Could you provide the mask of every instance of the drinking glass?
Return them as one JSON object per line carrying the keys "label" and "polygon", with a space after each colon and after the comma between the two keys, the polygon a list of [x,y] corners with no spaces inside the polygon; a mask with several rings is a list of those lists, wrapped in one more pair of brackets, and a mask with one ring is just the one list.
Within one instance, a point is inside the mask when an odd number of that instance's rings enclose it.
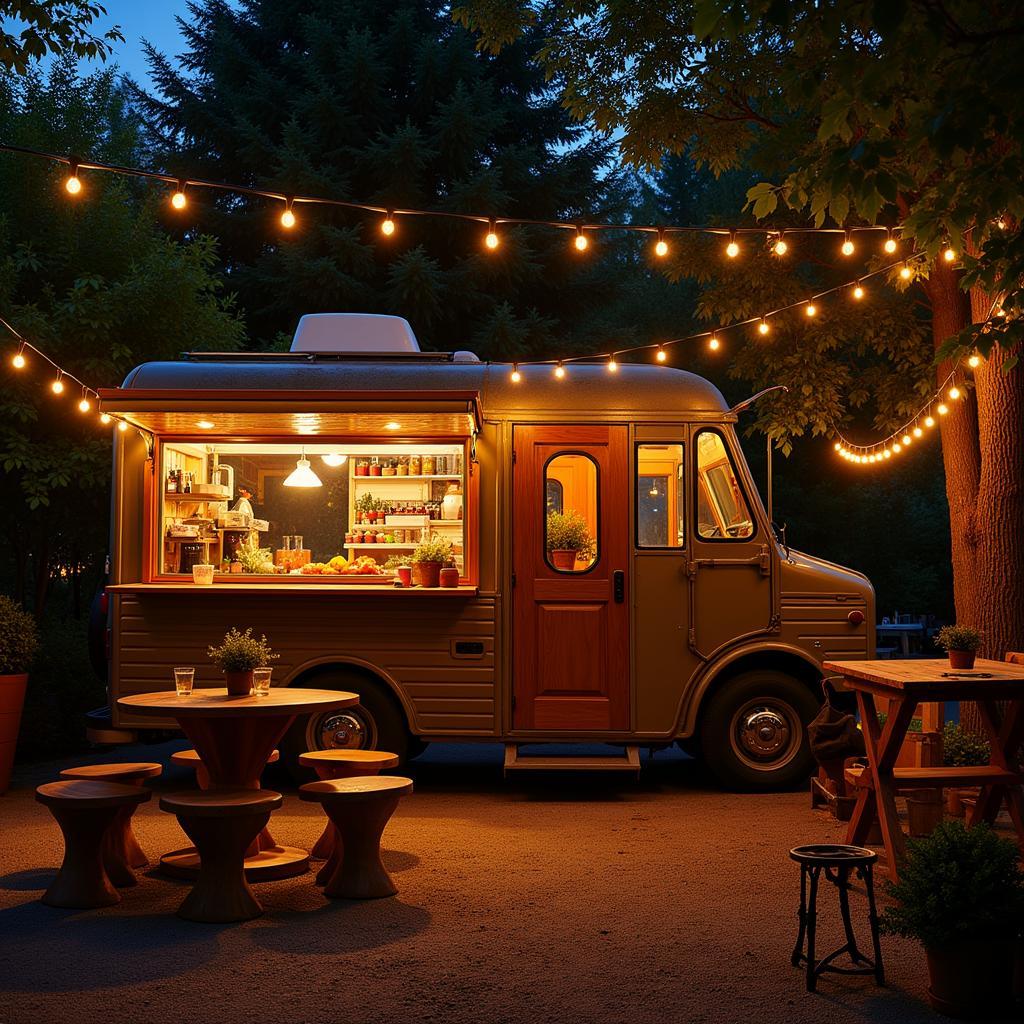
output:
{"label": "drinking glass", "polygon": [[258,696],[265,696],[269,695],[271,683],[272,668],[256,668],[253,673],[253,695]]}
{"label": "drinking glass", "polygon": [[193,690],[194,674],[194,668],[190,667],[176,667],[174,670],[174,676],[176,693],[178,697],[190,696]]}

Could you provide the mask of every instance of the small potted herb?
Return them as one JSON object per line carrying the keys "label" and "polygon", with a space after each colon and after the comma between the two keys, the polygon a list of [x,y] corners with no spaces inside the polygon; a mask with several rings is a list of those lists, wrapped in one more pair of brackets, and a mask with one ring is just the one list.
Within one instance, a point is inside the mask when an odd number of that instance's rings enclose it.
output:
{"label": "small potted herb", "polygon": [[942,627],[935,636],[935,644],[947,652],[952,669],[967,670],[973,669],[977,652],[981,645],[982,635],[978,630],[967,626],[954,625]]}
{"label": "small potted herb", "polygon": [[6,792],[9,784],[30,666],[38,645],[38,635],[35,619],[8,596],[0,595],[0,795]]}
{"label": "small potted herb", "polygon": [[550,554],[552,565],[559,571],[572,571],[578,559],[593,557],[595,546],[585,519],[578,511],[571,509],[565,512],[552,511],[548,513],[546,523],[546,548]]}
{"label": "small potted herb", "polygon": [[928,837],[908,841],[908,856],[900,874],[900,882],[888,884],[888,893],[898,904],[885,910],[880,921],[883,932],[919,940],[926,950],[930,982],[928,993],[933,1008],[953,1017],[981,1017],[1006,1013],[1012,1005],[1014,961],[1024,905],[1024,879],[1015,842],[998,836],[987,824],[968,828],[960,821],[947,821],[938,826]]}
{"label": "small potted herb", "polygon": [[229,630],[220,646],[208,646],[208,654],[211,659],[223,672],[229,694],[235,696],[244,696],[249,694],[252,687],[253,671],[257,668],[266,667],[270,661],[280,658],[278,654],[273,653],[264,634],[258,639],[252,635],[252,628],[247,628],[243,633],[234,627]]}
{"label": "small potted herb", "polygon": [[419,577],[418,581],[422,587],[439,587],[440,573],[443,566],[447,565],[453,556],[451,543],[438,535],[428,535],[423,538],[413,553],[412,560]]}

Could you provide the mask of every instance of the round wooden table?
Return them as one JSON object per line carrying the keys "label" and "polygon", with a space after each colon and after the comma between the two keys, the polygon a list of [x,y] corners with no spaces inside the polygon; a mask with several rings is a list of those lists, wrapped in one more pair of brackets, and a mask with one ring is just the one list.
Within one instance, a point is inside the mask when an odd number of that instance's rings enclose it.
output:
{"label": "round wooden table", "polygon": [[[179,697],[174,690],[121,697],[117,705],[133,714],[175,719],[199,754],[209,774],[211,789],[260,789],[260,776],[269,756],[297,717],[314,711],[339,709],[357,704],[360,697],[352,692],[274,687],[267,696],[230,696],[225,689],[197,689],[190,696]],[[251,881],[263,881],[294,876],[308,870],[309,852],[300,848],[255,843],[246,858],[246,877]],[[198,872],[198,856],[192,848],[165,854],[161,859],[162,870],[177,877],[194,878]]]}

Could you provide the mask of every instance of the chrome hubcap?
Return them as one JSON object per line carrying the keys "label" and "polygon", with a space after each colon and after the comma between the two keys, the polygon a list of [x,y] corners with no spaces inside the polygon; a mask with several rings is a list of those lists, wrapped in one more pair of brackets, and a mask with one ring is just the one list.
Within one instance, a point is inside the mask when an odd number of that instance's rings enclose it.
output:
{"label": "chrome hubcap", "polygon": [[362,716],[354,711],[347,710],[339,713],[333,713],[324,717],[319,724],[318,733],[319,745],[321,749],[361,749],[367,747],[370,730],[368,724]]}
{"label": "chrome hubcap", "polygon": [[749,753],[762,758],[771,758],[787,745],[790,731],[786,722],[779,714],[769,710],[760,710],[747,716],[741,725],[741,741]]}
{"label": "chrome hubcap", "polygon": [[802,724],[795,710],[784,702],[767,698],[747,702],[734,715],[730,733],[733,750],[739,759],[749,767],[762,771],[777,770],[789,762],[797,754],[802,738]]}

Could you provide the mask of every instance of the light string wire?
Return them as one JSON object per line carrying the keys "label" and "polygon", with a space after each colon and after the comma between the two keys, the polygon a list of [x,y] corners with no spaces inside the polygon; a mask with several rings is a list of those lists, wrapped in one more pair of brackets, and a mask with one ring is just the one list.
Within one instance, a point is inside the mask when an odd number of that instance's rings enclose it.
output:
{"label": "light string wire", "polygon": [[171,203],[177,211],[187,206],[185,191],[189,187],[220,191],[272,200],[286,204],[281,223],[287,228],[295,225],[293,207],[297,204],[322,205],[385,215],[381,233],[390,236],[395,232],[394,217],[432,217],[488,226],[487,247],[496,250],[498,243],[494,228],[499,225],[544,227],[576,232],[576,249],[582,251],[587,249],[585,232],[614,231],[653,234],[657,236],[656,251],[660,257],[668,253],[663,237],[672,234],[706,234],[729,237],[731,250],[737,236],[760,236],[776,240],[778,255],[786,251],[784,236],[808,234],[840,234],[844,236],[843,255],[852,255],[851,236],[858,233],[886,233],[887,253],[901,231],[900,226],[866,225],[851,227],[821,227],[803,226],[781,227],[648,224],[596,222],[583,218],[563,220],[424,209],[345,200],[324,196],[300,194],[193,177],[186,177],[134,167],[106,163],[0,142],[0,152],[32,157],[66,165],[71,171],[68,190],[73,196],[79,194],[82,186],[77,176],[79,171],[96,171],[157,181],[176,188]]}

